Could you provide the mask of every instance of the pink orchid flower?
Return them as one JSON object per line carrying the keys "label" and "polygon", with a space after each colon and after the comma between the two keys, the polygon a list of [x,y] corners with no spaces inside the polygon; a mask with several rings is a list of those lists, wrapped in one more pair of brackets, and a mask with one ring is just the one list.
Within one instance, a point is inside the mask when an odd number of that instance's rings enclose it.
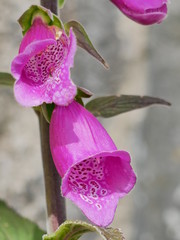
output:
{"label": "pink orchid flower", "polygon": [[73,65],[74,57],[76,49],[76,39],[71,29],[68,37],[64,31],[54,26],[49,26],[43,22],[43,21],[40,17],[36,17],[33,22],[32,25],[23,38],[20,46],[19,53],[14,59],[11,66],[11,70],[12,74],[16,80],[14,88],[15,99],[22,105],[31,107],[41,105],[43,102],[50,103],[54,102],[55,104],[65,106],[72,102],[76,94],[76,87],[72,82],[70,78],[70,69]]}
{"label": "pink orchid flower", "polygon": [[119,199],[125,196],[134,186],[136,181],[136,177],[130,163],[130,157],[128,153],[124,151],[119,151],[106,131],[95,117],[77,102],[74,101],[66,107],[60,106],[56,106],[53,112],[50,125],[50,145],[53,159],[56,167],[62,179],[62,195],[73,201],[84,213],[92,222],[100,226],[107,226],[112,222]]}
{"label": "pink orchid flower", "polygon": [[144,25],[148,25],[156,23],[159,23],[166,17],[167,13],[167,0],[111,0],[126,16],[135,21],[139,23]]}

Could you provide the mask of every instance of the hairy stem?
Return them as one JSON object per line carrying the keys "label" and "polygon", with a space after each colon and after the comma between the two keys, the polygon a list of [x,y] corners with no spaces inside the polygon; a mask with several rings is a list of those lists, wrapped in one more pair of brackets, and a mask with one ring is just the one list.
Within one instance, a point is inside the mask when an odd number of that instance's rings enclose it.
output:
{"label": "hairy stem", "polygon": [[65,221],[66,217],[65,205],[65,201],[61,194],[60,188],[61,180],[57,172],[51,155],[49,143],[49,125],[46,121],[42,113],[40,113],[39,118],[40,129],[41,143],[42,154],[43,164],[44,175],[45,189],[46,195],[47,213],[47,217],[48,217],[47,221],[48,233],[52,233],[53,232],[58,228],[61,223]]}

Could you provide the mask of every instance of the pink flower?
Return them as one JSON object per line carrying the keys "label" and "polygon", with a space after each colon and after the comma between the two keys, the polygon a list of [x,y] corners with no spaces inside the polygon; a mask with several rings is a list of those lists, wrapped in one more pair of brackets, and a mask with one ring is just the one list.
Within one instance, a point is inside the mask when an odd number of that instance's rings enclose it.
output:
{"label": "pink flower", "polygon": [[136,181],[136,177],[130,163],[130,157],[128,153],[124,151],[119,151],[106,131],[95,117],[77,102],[73,101],[68,107],[56,106],[53,112],[50,125],[50,145],[53,159],[57,169],[62,179],[62,194],[74,202],[84,213],[91,221],[100,226],[107,226],[112,222],[119,199],[125,196],[133,187]]}
{"label": "pink flower", "polygon": [[135,21],[139,23],[144,25],[148,25],[156,23],[159,23],[166,17],[167,13],[167,0],[111,0],[126,16]]}
{"label": "pink flower", "polygon": [[68,37],[64,31],[54,26],[49,26],[43,22],[43,21],[40,17],[36,17],[34,20],[32,25],[23,38],[20,46],[19,53],[12,62],[11,71],[16,80],[14,88],[15,99],[23,106],[36,106],[40,105],[44,102],[49,103],[53,102],[58,105],[67,105],[72,102],[76,93],[76,87],[72,82],[70,78],[70,67],[72,67],[76,48],[76,39],[71,29]]}

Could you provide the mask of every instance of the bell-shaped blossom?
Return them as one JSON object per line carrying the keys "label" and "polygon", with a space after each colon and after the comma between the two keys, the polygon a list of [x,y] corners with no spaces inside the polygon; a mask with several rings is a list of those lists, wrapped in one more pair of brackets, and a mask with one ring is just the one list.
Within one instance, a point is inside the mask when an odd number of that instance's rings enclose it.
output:
{"label": "bell-shaped blossom", "polygon": [[64,31],[54,26],[48,26],[40,17],[36,17],[33,22],[32,25],[23,38],[20,46],[19,53],[14,59],[11,66],[11,70],[12,74],[16,80],[14,88],[15,99],[23,106],[36,106],[40,105],[44,102],[49,103],[53,102],[58,105],[67,105],[72,102],[76,93],[76,87],[72,82],[70,78],[70,69],[73,65],[74,57],[76,49],[76,39],[71,29],[68,37]]}
{"label": "bell-shaped blossom", "polygon": [[130,163],[130,157],[127,152],[118,150],[107,132],[95,117],[77,102],[74,101],[66,107],[57,105],[53,112],[50,125],[50,144],[52,156],[57,170],[62,178],[62,195],[73,201],[84,213],[91,221],[100,226],[107,226],[112,222],[119,199],[126,195],[133,187],[136,181],[136,177]]}
{"label": "bell-shaped blossom", "polygon": [[159,23],[166,17],[167,13],[167,0],[111,0],[126,16],[135,21],[139,23],[144,25],[148,25],[156,23]]}

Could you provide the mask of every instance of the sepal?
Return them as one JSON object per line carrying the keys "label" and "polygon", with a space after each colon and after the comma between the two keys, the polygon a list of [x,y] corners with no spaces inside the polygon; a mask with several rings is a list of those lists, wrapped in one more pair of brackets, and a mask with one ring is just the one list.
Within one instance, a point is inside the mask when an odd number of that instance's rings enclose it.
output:
{"label": "sepal", "polygon": [[53,110],[54,110],[55,106],[55,104],[54,103],[50,104],[43,103],[41,106],[41,109],[44,117],[49,124],[51,119],[51,118]]}
{"label": "sepal", "polygon": [[85,234],[91,232],[98,233],[101,237],[102,239],[107,240],[124,240],[124,238],[120,229],[116,228],[104,228],[93,225],[90,224],[85,222],[79,221],[66,221],[53,233],[49,235],[45,235],[43,236],[43,240],[64,240],[62,239],[71,240],[77,240]]}
{"label": "sepal", "polygon": [[81,87],[77,87],[77,93],[75,97],[75,100],[80,104],[83,106],[84,106],[84,104],[82,98],[90,98],[93,94],[93,93],[86,89]]}
{"label": "sepal", "polygon": [[93,94],[93,93],[86,89],[82,87],[78,87],[77,90],[77,95],[75,95],[83,98],[90,98]]}
{"label": "sepal", "polygon": [[66,0],[58,0],[58,4],[60,9],[62,9],[64,7]]}
{"label": "sepal", "polygon": [[31,26],[33,22],[34,18],[38,16],[42,18],[42,19],[47,25],[52,26],[56,26],[59,28],[63,29],[63,25],[60,19],[54,14],[49,10],[41,6],[36,5],[32,5],[28,10],[26,10],[23,14],[18,20],[19,23],[22,28],[22,31],[23,35],[26,33]]}

